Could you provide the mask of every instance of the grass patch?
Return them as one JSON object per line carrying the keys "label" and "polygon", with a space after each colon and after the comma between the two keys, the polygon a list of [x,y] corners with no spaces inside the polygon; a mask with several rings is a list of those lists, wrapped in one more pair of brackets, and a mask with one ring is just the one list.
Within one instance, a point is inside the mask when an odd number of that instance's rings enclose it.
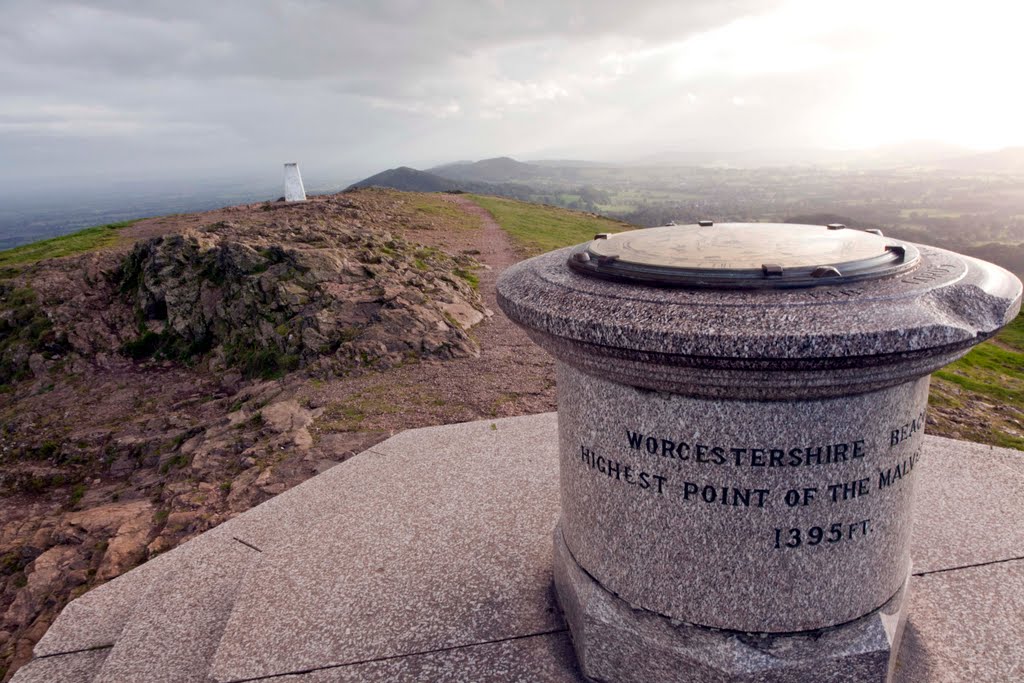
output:
{"label": "grass patch", "polygon": [[453,274],[464,280],[474,289],[479,289],[479,277],[474,273],[469,270],[462,268],[454,268]]}
{"label": "grass patch", "polygon": [[136,360],[151,358],[189,362],[210,350],[213,344],[213,339],[209,335],[193,340],[187,340],[169,331],[162,333],[156,333],[150,330],[146,330],[138,338],[124,343],[121,348],[121,352],[125,355]]}
{"label": "grass patch", "polygon": [[36,291],[28,287],[12,288],[0,283],[0,386],[32,376],[27,365],[28,354],[40,351],[61,355],[67,349],[66,340],[54,334],[51,321],[39,304]]}
{"label": "grass patch", "polygon": [[[370,387],[359,394],[348,398],[343,401],[326,406],[324,414],[317,424],[319,432],[345,432],[360,431],[367,428],[367,422],[384,415],[393,415],[403,412],[403,408],[395,401],[393,387],[380,385]],[[372,423],[369,428],[377,428]]]}
{"label": "grass patch", "polygon": [[285,353],[273,346],[260,347],[244,344],[234,343],[225,345],[227,363],[239,369],[247,379],[260,378],[266,380],[279,378],[299,367],[301,361],[297,355]]}
{"label": "grass patch", "polygon": [[479,217],[466,212],[456,205],[437,196],[426,194],[411,194],[407,196],[403,195],[403,199],[409,201],[415,218],[426,219],[429,223],[442,222],[446,228],[450,227],[463,230],[476,230],[482,227]]}
{"label": "grass patch", "polygon": [[160,466],[160,474],[166,474],[173,469],[182,469],[190,464],[191,460],[187,455],[179,453],[167,460]]}
{"label": "grass patch", "polygon": [[72,488],[69,503],[70,507],[74,508],[80,503],[87,489],[85,483],[79,483]]}
{"label": "grass patch", "polygon": [[[963,358],[934,373],[929,403],[935,410],[932,415],[937,423],[933,433],[942,434],[948,430],[959,437],[999,446],[1024,450],[1024,316],[1019,316],[993,339],[979,345]],[[957,415],[947,426],[944,418],[946,414]]]}
{"label": "grass patch", "polygon": [[593,215],[559,208],[488,196],[471,195],[471,199],[488,211],[500,225],[527,254],[533,255],[591,240],[597,232],[618,232],[634,229],[632,225]]}
{"label": "grass patch", "polygon": [[998,403],[1019,404],[1024,396],[1024,354],[988,342],[978,346],[962,359],[936,372],[935,376],[975,393],[983,394]]}
{"label": "grass patch", "polygon": [[117,242],[120,230],[133,224],[140,219],[132,220],[91,227],[70,234],[39,241],[0,252],[0,268],[9,266],[33,264],[44,259],[64,257],[109,246]]}

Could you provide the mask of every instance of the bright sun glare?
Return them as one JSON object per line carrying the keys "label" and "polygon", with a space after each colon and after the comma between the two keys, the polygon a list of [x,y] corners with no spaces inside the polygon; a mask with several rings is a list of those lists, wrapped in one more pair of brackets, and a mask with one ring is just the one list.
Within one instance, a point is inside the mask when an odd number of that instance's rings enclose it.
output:
{"label": "bright sun glare", "polygon": [[[675,74],[681,81],[707,75],[751,76],[811,72],[821,69],[840,69],[850,76],[846,91],[837,95],[843,106],[830,120],[822,120],[821,138],[838,147],[867,147],[905,140],[930,139],[982,149],[1024,144],[1024,89],[1019,87],[1017,70],[1024,64],[1024,45],[1019,34],[1024,22],[1024,5],[986,0],[971,3],[917,0],[848,2],[793,0],[766,14],[744,17],[724,27],[672,45]],[[735,97],[747,102],[741,92]]]}

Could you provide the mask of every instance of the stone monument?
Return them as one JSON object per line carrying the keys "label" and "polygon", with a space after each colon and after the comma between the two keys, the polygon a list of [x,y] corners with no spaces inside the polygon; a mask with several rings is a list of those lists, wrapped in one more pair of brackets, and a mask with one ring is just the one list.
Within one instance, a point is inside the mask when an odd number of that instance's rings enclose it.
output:
{"label": "stone monument", "polygon": [[307,200],[300,172],[297,163],[284,163],[284,179],[285,201],[292,202]]}
{"label": "stone monument", "polygon": [[600,681],[886,681],[901,633],[911,567],[909,552],[916,467],[921,455],[930,373],[964,355],[1019,312],[1022,283],[1004,269],[972,258],[837,225],[723,224],[701,221],[699,225],[661,227],[609,235],[525,261],[507,270],[498,283],[499,303],[506,313],[557,359],[562,514],[555,536],[555,584],[584,674]]}

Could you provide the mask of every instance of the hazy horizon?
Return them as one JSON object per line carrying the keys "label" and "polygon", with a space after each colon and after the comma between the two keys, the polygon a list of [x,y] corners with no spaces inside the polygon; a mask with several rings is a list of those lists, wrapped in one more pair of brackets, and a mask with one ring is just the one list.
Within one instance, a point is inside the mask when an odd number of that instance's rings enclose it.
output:
{"label": "hazy horizon", "polygon": [[1012,83],[1024,50],[1016,35],[1024,11],[1010,4],[983,0],[969,4],[918,1],[845,3],[799,0],[703,2],[440,2],[386,1],[337,4],[288,0],[165,3],[118,0],[36,2],[7,0],[0,44],[0,185],[60,190],[110,179],[178,180],[276,177],[283,161],[298,161],[308,179],[356,179],[399,164],[422,168],[451,161],[508,155],[520,159],[583,159],[609,162],[636,161],[680,151],[702,155],[806,156],[813,150],[859,149],[924,140],[981,151],[1024,144],[1024,96]]}

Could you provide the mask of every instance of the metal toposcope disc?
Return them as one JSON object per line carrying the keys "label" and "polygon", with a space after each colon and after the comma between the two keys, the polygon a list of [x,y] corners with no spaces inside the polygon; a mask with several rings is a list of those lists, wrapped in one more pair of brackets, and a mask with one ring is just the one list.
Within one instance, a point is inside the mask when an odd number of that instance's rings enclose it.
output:
{"label": "metal toposcope disc", "polygon": [[875,234],[834,225],[829,226],[765,223],[732,223],[714,224],[704,221],[701,225],[669,226],[599,236],[594,240],[573,250],[568,262],[573,270],[590,276],[661,286],[738,288],[784,288],[846,283],[895,275],[913,268],[920,259],[919,252],[914,246]]}

